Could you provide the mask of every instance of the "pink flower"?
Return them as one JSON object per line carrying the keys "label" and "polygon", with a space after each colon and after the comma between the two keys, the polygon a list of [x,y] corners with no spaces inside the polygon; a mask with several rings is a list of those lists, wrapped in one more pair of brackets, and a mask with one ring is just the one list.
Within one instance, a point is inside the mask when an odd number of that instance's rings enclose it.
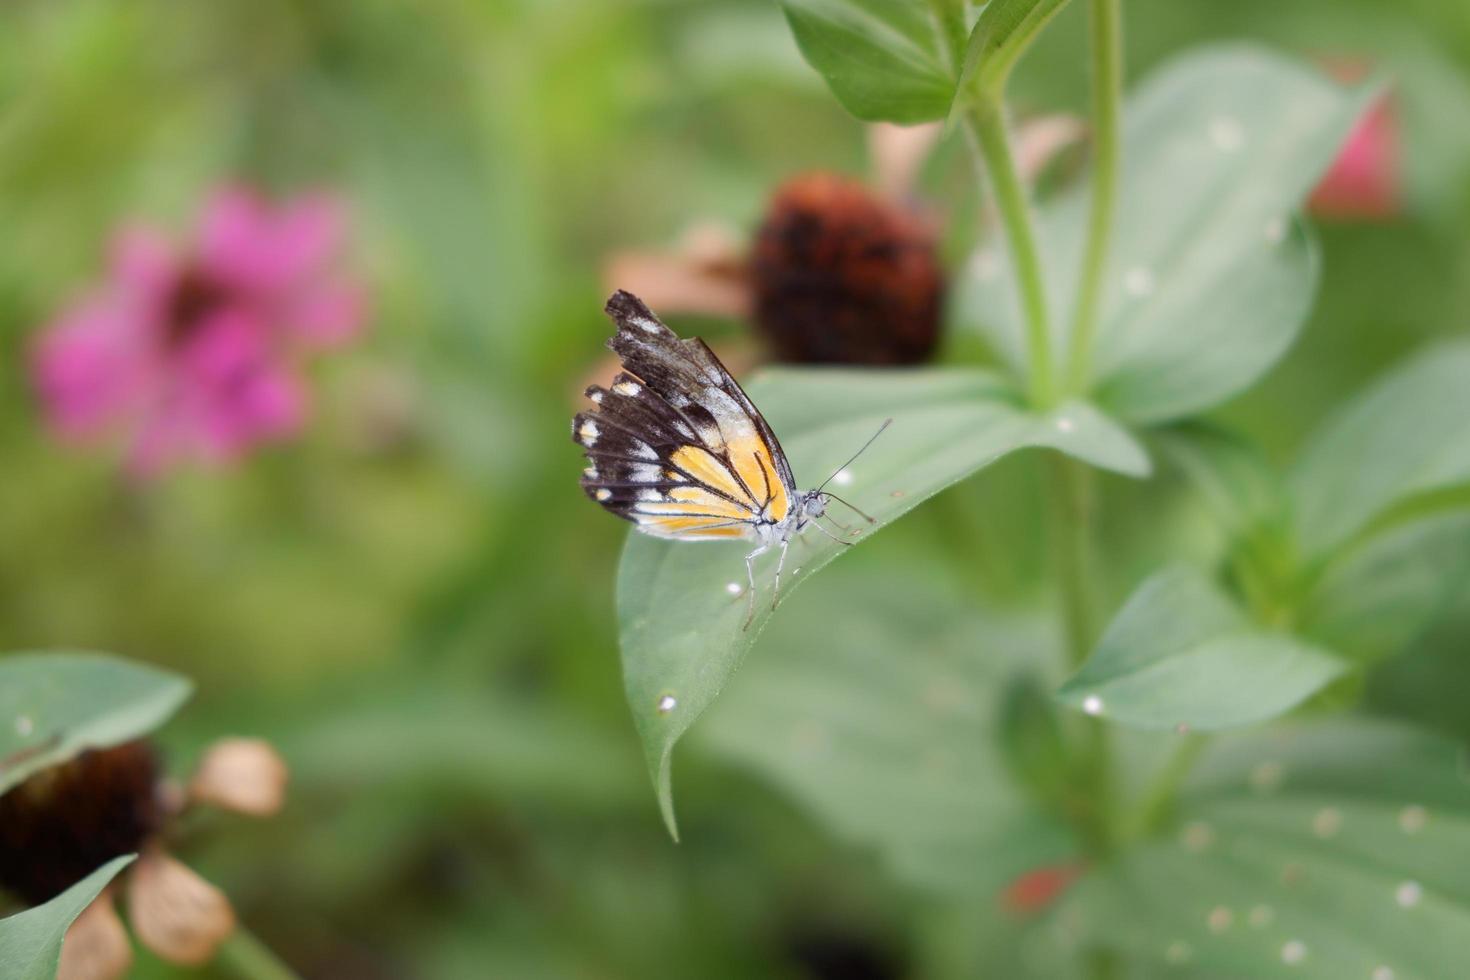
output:
{"label": "pink flower", "polygon": [[84,444],[119,436],[127,442],[129,469],[146,476],[183,459],[232,461],[259,444],[288,438],[298,432],[305,418],[307,394],[301,371],[305,356],[349,342],[365,321],[364,297],[359,284],[339,274],[334,266],[345,236],[341,207],[326,197],[302,197],[274,207],[244,188],[219,191],[205,208],[193,248],[180,250],[149,228],[127,228],[116,237],[105,283],[54,319],[40,334],[33,350],[32,374],[50,426],[63,439]]}
{"label": "pink flower", "polygon": [[[1358,121],[1333,163],[1310,197],[1309,210],[1316,215],[1335,218],[1378,219],[1393,217],[1401,212],[1403,184],[1401,153],[1402,145],[1397,111],[1391,96],[1385,95],[1373,103]],[[1357,81],[1366,74],[1365,66],[1348,62],[1328,62],[1328,72],[1343,81]]]}

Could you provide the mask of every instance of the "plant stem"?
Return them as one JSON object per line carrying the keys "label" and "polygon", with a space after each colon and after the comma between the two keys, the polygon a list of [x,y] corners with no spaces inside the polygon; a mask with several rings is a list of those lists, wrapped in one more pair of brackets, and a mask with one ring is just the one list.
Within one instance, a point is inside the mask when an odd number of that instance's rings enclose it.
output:
{"label": "plant stem", "polygon": [[288,966],[268,947],[244,927],[238,925],[229,939],[221,946],[217,955],[218,964],[242,980],[300,980],[299,975]]}
{"label": "plant stem", "polygon": [[1156,829],[1174,798],[1179,787],[1208,741],[1206,737],[1196,734],[1185,734],[1180,740],[1173,753],[1161,767],[1139,805],[1126,831],[1129,837],[1143,836]]}
{"label": "plant stem", "polygon": [[1082,664],[1096,639],[1096,617],[1097,601],[1093,590],[1095,581],[1092,554],[1092,529],[1094,506],[1093,473],[1086,465],[1059,455],[1053,455],[1053,514],[1054,556],[1069,666],[1074,669]]}
{"label": "plant stem", "polygon": [[1072,394],[1084,391],[1091,368],[1091,356],[1105,271],[1108,263],[1117,192],[1120,151],[1119,125],[1122,85],[1121,0],[1090,0],[1092,65],[1093,162],[1087,238],[1073,322],[1064,390]]}
{"label": "plant stem", "polygon": [[1027,337],[1029,373],[1029,396],[1032,406],[1041,409],[1050,408],[1055,400],[1050,331],[1043,274],[1025,189],[1019,177],[1009,145],[1004,108],[999,95],[981,94],[969,106],[968,123],[986,171],[1007,242],[1021,298]]}
{"label": "plant stem", "polygon": [[[1095,496],[1093,472],[1087,465],[1059,454],[1053,454],[1052,488],[1054,573],[1059,594],[1069,664],[1074,669],[1083,663],[1097,638],[1097,603],[1093,554]],[[1104,861],[1115,849],[1118,839],[1112,752],[1109,728],[1101,718],[1086,718],[1083,760],[1088,799],[1081,831],[1095,858]],[[1087,951],[1088,971],[1093,980],[1111,980],[1119,975],[1120,964],[1115,953],[1103,946]]]}

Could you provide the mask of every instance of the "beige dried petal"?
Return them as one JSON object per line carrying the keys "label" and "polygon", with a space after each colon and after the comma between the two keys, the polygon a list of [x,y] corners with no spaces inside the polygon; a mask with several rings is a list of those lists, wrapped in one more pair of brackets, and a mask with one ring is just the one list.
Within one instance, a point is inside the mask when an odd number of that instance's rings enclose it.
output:
{"label": "beige dried petal", "polygon": [[906,202],[912,197],[920,170],[939,139],[943,128],[942,123],[934,122],[911,126],[901,126],[890,123],[876,123],[867,128],[870,163],[874,185],[881,195],[893,201]]}
{"label": "beige dried petal", "polygon": [[162,958],[182,965],[197,965],[210,960],[221,942],[230,935],[236,925],[234,913],[225,895],[190,869],[159,849],[143,854],[134,866],[128,877],[128,900],[130,921],[139,940]]}
{"label": "beige dried petal", "polygon": [[126,975],[132,965],[133,953],[125,928],[117,913],[109,888],[100,894],[80,915],[66,931],[56,980],[116,980]]}
{"label": "beige dried petal", "polygon": [[1028,183],[1034,181],[1052,159],[1062,150],[1084,138],[1086,131],[1084,123],[1077,117],[1065,114],[1054,114],[1030,119],[1018,127],[1015,142],[1016,166],[1021,177]]}
{"label": "beige dried petal", "polygon": [[744,318],[750,310],[750,296],[742,241],[739,235],[722,225],[706,222],[691,226],[682,236],[676,249],[668,252],[621,251],[611,254],[604,265],[603,276],[605,291],[623,289],[635,294],[661,315],[686,313],[735,318]]}
{"label": "beige dried petal", "polygon": [[190,783],[189,794],[191,801],[254,816],[270,816],[279,811],[284,802],[288,773],[287,767],[277,752],[264,740],[244,738],[231,738],[218,741],[205,753]]}

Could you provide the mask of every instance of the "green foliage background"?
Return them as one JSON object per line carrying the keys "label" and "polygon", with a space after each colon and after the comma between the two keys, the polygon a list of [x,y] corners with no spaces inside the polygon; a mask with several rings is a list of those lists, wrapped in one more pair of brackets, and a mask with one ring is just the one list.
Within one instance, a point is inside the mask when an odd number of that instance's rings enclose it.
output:
{"label": "green foliage background", "polygon": [[[1064,976],[1065,965],[1000,966],[1029,949],[990,894],[957,896],[891,874],[891,864],[927,870],[971,851],[892,854],[885,836],[912,815],[880,808],[912,791],[905,765],[864,767],[875,810],[828,823],[821,803],[787,791],[799,752],[762,762],[741,732],[789,715],[791,698],[859,735],[879,723],[839,655],[864,641],[862,592],[943,580],[987,597],[977,608],[932,587],[914,599],[954,609],[953,631],[1004,639],[1006,659],[1054,648],[1037,615],[1046,560],[1036,458],[1016,456],[931,502],[800,598],[749,658],[720,713],[680,756],[681,845],[671,845],[658,818],[619,675],[612,584],[625,529],[583,499],[566,421],[607,334],[598,265],[613,248],[666,245],[697,217],[753,225],[774,182],[802,168],[864,169],[863,132],[801,60],[779,9],[770,2],[223,0],[209,3],[18,0],[0,9],[0,649],[100,648],[173,669],[195,680],[196,696],[160,735],[178,772],[216,735],[261,734],[279,745],[294,769],[290,808],[270,825],[224,819],[201,826],[179,849],[235,899],[245,922],[307,975],[325,977],[841,977],[814,964],[842,953],[887,963],[890,976]],[[230,176],[278,188],[339,186],[357,208],[356,259],[374,282],[379,307],[367,341],[319,369],[315,420],[306,439],[228,472],[182,472],[141,490],[122,484],[110,459],[61,450],[42,434],[23,368],[31,333],[98,268],[108,229],[139,215],[183,227],[203,192]],[[1214,414],[1248,434],[1283,469],[1331,408],[1430,339],[1464,334],[1470,315],[1470,17],[1459,0],[1134,1],[1126,4],[1130,77],[1197,42],[1250,39],[1302,56],[1360,55],[1395,76],[1408,146],[1408,212],[1390,222],[1318,224],[1323,273],[1314,313],[1297,345],[1264,382]],[[1457,578],[1434,625],[1367,677],[1365,708],[1470,739],[1470,595]],[[1176,474],[1142,486],[1106,477],[1102,592],[1111,611],[1167,559],[1218,547],[1203,504]],[[1011,91],[1021,112],[1086,106],[1085,12],[1069,8],[1022,64]],[[975,212],[975,189],[954,145],[929,167],[929,192],[961,215]],[[998,805],[964,789],[1004,763],[976,757],[954,779],[952,819]],[[831,645],[831,677],[790,675],[782,644]],[[909,623],[918,673],[950,642],[936,617]],[[987,662],[965,675],[966,690],[995,691],[1015,675]],[[739,324],[708,323],[705,335],[738,335]],[[176,975],[144,956],[140,976]],[[1036,827],[1035,857],[1054,853]]]}

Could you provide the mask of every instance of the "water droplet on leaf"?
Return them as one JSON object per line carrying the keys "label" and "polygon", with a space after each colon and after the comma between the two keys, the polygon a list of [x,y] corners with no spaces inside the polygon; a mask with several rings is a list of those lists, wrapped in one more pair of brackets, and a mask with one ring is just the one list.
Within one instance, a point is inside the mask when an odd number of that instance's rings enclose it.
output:
{"label": "water droplet on leaf", "polygon": [[676,698],[670,694],[665,694],[660,697],[657,703],[657,709],[659,713],[667,715],[677,708],[678,702]]}

